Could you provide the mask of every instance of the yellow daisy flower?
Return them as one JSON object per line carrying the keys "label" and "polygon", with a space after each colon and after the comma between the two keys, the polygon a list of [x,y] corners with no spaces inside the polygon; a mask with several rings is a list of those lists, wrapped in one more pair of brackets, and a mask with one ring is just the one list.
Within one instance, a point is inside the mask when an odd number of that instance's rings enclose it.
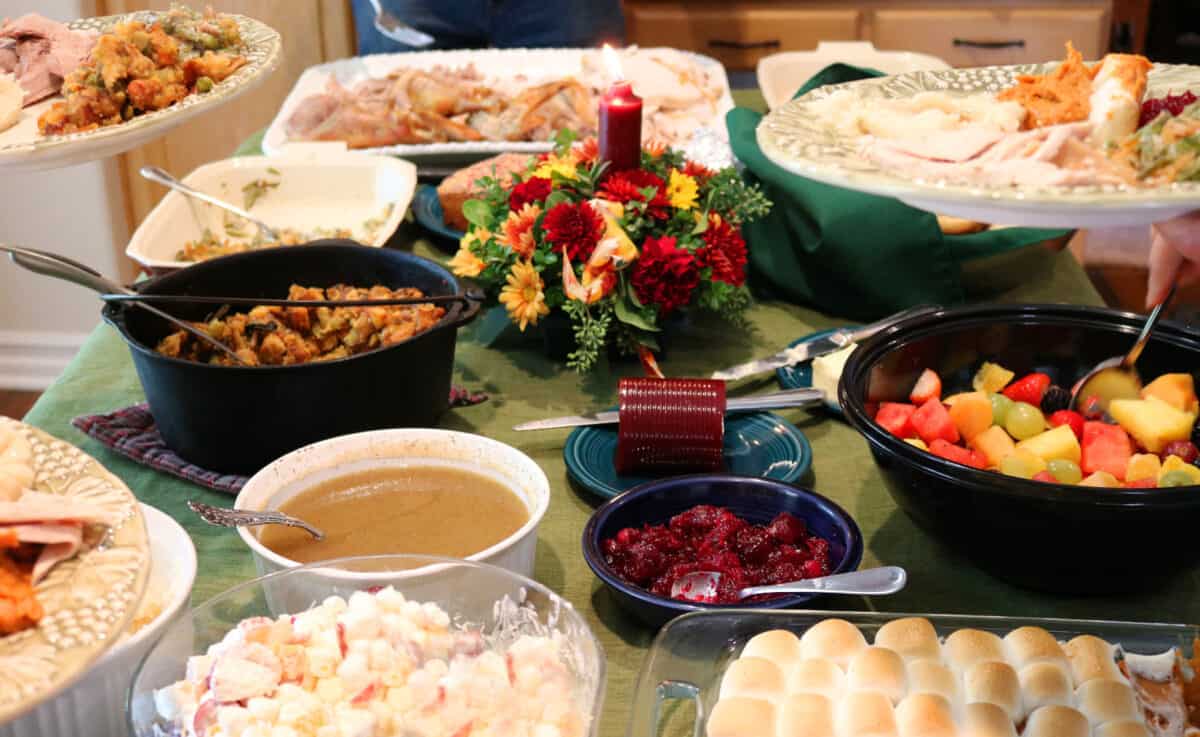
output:
{"label": "yellow daisy flower", "polygon": [[507,285],[503,287],[498,298],[500,303],[504,304],[511,320],[516,323],[522,332],[529,325],[535,325],[541,317],[546,315],[551,311],[545,303],[544,282],[530,261],[516,261],[507,279]]}
{"label": "yellow daisy flower", "polygon": [[672,207],[682,210],[689,210],[696,206],[698,194],[698,184],[694,178],[673,168],[670,173],[666,193]]}
{"label": "yellow daisy flower", "polygon": [[[456,276],[469,277],[477,277],[484,269],[487,265],[480,259],[467,246],[462,246],[448,263],[451,270]],[[466,236],[462,241],[466,242]]]}
{"label": "yellow daisy flower", "polygon": [[577,162],[573,156],[569,154],[564,158],[552,153],[546,160],[541,162],[531,175],[531,177],[540,177],[551,179],[553,173],[558,172],[562,177],[573,180],[577,178],[576,166]]}

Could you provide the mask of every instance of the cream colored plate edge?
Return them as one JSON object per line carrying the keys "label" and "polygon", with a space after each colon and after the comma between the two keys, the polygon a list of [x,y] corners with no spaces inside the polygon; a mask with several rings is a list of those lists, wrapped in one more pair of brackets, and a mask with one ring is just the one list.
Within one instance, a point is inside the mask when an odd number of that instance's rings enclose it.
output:
{"label": "cream colored plate edge", "polygon": [[35,490],[83,499],[114,511],[121,522],[101,539],[85,547],[75,557],[56,566],[37,588],[37,595],[46,613],[38,627],[0,639],[0,724],[9,721],[72,685],[100,656],[117,643],[140,603],[150,571],[149,541],[140,508],[130,488],[83,451],[40,430],[6,417],[0,417],[0,426],[13,426],[29,440],[34,451]]}

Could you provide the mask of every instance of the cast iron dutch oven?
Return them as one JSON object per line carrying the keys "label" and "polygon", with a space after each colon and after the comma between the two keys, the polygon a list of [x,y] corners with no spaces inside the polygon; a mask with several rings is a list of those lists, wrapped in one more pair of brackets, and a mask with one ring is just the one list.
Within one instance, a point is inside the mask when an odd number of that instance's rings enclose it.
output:
{"label": "cast iron dutch oven", "polygon": [[[446,314],[435,327],[402,343],[342,359],[289,366],[236,367],[211,365],[165,357],[153,349],[174,328],[155,316],[126,303],[108,303],[101,315],[126,339],[151,410],[165,443],[183,458],[199,466],[226,473],[250,474],[287,452],[320,440],[354,432],[393,427],[433,426],[448,407],[457,330],[477,315],[479,302],[448,304]],[[460,293],[460,283],[441,265],[402,251],[367,247],[340,240],[326,240],[303,246],[257,250],[207,261],[137,285],[142,293],[285,298],[291,284],[326,287],[341,283],[359,286],[417,287],[429,296]],[[213,310],[213,305],[170,305],[173,315],[200,321]]]}
{"label": "cast iron dutch oven", "polygon": [[[1058,305],[994,305],[942,311],[906,321],[863,343],[848,360],[839,385],[839,399],[849,421],[866,439],[895,502],[924,529],[959,550],[995,576],[1029,588],[1062,593],[1109,593],[1149,588],[1194,565],[1200,555],[1194,536],[1200,527],[1200,486],[1155,489],[1099,488],[1042,483],[970,468],[927,453],[891,435],[872,420],[874,409],[881,401],[905,401],[919,373],[928,366],[941,374],[947,393],[970,387],[973,374],[983,360],[997,362],[1020,375],[1033,371],[1047,372],[1058,385],[1068,387],[1098,360],[1125,353],[1140,329],[1144,316],[1098,308]],[[1165,322],[1158,327],[1137,365],[1145,381],[1167,372],[1188,372],[1200,380],[1200,334]]]}

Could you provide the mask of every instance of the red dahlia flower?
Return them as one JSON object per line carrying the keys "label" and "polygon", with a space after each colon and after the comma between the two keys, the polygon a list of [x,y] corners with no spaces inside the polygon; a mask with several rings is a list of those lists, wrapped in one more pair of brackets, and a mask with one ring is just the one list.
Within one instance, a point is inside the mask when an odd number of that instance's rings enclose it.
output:
{"label": "red dahlia flower", "polygon": [[708,227],[703,236],[706,245],[697,250],[695,256],[700,265],[712,267],[712,279],[736,286],[742,285],[745,281],[745,268],[747,260],[747,250],[745,242],[738,229],[715,213],[710,213]]}
{"label": "red dahlia flower", "polygon": [[648,171],[639,169],[616,172],[607,177],[603,182],[599,194],[601,198],[620,203],[624,205],[631,201],[645,202],[647,201],[641,190],[651,187],[655,188],[655,193],[649,201],[646,211],[652,217],[663,220],[667,217],[670,204],[665,192],[665,184],[662,179]]}
{"label": "red dahlia flower", "polygon": [[696,179],[701,184],[711,178],[716,173],[708,168],[689,159],[681,172]]}
{"label": "red dahlia flower", "polygon": [[520,211],[525,204],[531,203],[540,204],[550,195],[552,187],[551,180],[543,177],[531,177],[531,178],[514,186],[510,193],[509,204],[511,211]]}
{"label": "red dahlia flower", "polygon": [[687,305],[695,288],[699,282],[699,267],[691,253],[677,246],[675,237],[654,238],[649,236],[643,244],[641,254],[632,269],[631,283],[639,300],[644,304],[658,306],[661,315],[665,315],[680,307]]}
{"label": "red dahlia flower", "polygon": [[568,257],[574,262],[579,263],[587,260],[605,231],[605,224],[602,216],[586,202],[578,203],[561,203],[555,206],[545,215],[542,224],[546,239],[556,246],[555,251],[565,250]]}

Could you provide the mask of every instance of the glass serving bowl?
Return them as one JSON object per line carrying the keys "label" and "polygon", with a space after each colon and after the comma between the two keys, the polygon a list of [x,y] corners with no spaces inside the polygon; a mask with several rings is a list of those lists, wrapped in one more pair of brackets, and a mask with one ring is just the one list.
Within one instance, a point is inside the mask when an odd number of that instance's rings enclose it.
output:
{"label": "glass serving bowl", "polygon": [[569,602],[537,582],[495,566],[446,558],[412,555],[385,555],[343,558],[280,571],[243,583],[180,615],[143,660],[130,685],[127,708],[130,734],[136,737],[156,737],[179,734],[175,726],[157,716],[153,694],[184,677],[188,656],[203,653],[245,618],[263,616],[274,618],[307,610],[330,596],[347,597],[356,591],[391,586],[410,600],[436,603],[450,615],[455,624],[479,630],[489,645],[503,649],[522,635],[563,635],[567,644],[561,656],[576,679],[576,703],[590,719],[588,734],[596,737],[604,693],[606,663],[602,648],[583,617]]}

